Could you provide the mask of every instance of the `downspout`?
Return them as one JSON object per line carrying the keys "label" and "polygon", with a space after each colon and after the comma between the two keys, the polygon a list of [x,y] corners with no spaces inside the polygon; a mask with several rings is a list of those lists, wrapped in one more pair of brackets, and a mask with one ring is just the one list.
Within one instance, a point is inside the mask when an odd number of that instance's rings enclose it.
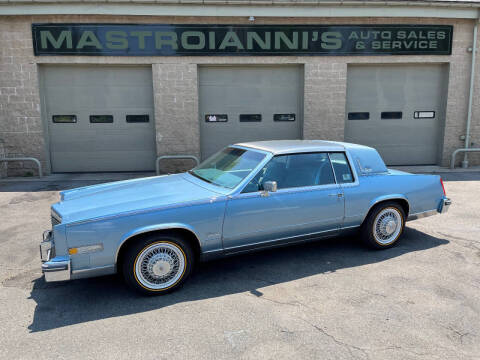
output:
{"label": "downspout", "polygon": [[[477,41],[477,30],[479,19],[476,19],[473,34],[473,40],[471,65],[470,84],[468,105],[467,122],[466,128],[465,143],[465,149],[469,149],[470,145],[470,132],[472,112],[472,105],[474,88],[475,74],[476,57]],[[464,159],[461,164],[462,168],[468,168],[468,151],[466,151],[464,155]]]}

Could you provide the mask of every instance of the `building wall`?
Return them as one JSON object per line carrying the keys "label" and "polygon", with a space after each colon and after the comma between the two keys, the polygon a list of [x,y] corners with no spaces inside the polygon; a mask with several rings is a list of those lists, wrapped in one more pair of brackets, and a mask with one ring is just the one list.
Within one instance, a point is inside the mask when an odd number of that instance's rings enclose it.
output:
{"label": "building wall", "polygon": [[[4,142],[5,153],[9,156],[35,156],[49,172],[46,126],[42,124],[38,72],[38,65],[59,63],[142,64],[152,64],[158,154],[200,154],[198,107],[197,64],[304,64],[305,71],[304,88],[304,139],[319,139],[343,140],[345,111],[347,65],[355,63],[449,63],[449,82],[444,143],[441,165],[447,166],[453,149],[465,146],[459,137],[465,134],[471,58],[471,54],[467,50],[471,45],[474,21],[470,20],[397,18],[301,18],[257,18],[254,24],[439,24],[454,25],[453,51],[451,56],[296,56],[249,57],[210,56],[202,57],[160,57],[34,56],[31,35],[31,22],[46,23],[51,22],[170,23],[252,24],[245,18],[144,17],[114,16],[0,16],[0,141]],[[473,114],[471,140],[480,145],[480,101],[475,101]],[[31,171],[31,164],[10,163],[8,175],[21,175]],[[471,165],[480,164],[480,156],[471,155]],[[479,94],[480,71],[477,71],[475,92]]]}
{"label": "building wall", "polygon": [[[33,55],[31,34],[29,34],[29,19],[9,18],[2,17],[0,21],[0,142],[3,142],[5,155],[10,157],[21,156],[34,156],[40,159],[46,166],[46,158],[44,134],[40,113],[40,104],[36,66]],[[10,174],[27,174],[32,172],[33,164],[9,163]]]}
{"label": "building wall", "polygon": [[[470,137],[470,147],[480,148],[480,36],[477,36],[477,49],[475,65],[475,74],[473,98],[472,111],[472,118],[470,130],[471,130]],[[476,165],[480,164],[480,153],[471,153],[468,155],[469,165]],[[473,33],[466,39],[465,43],[472,44]],[[465,134],[467,114],[464,114],[464,125],[463,132]],[[463,155],[457,157],[457,164],[463,159]],[[461,141],[461,147],[464,147],[464,141]],[[466,70],[469,75],[470,77],[470,69]],[[470,60],[467,65],[468,66],[472,65]],[[445,155],[450,156],[450,152]],[[467,47],[471,47],[471,45],[467,45]]]}

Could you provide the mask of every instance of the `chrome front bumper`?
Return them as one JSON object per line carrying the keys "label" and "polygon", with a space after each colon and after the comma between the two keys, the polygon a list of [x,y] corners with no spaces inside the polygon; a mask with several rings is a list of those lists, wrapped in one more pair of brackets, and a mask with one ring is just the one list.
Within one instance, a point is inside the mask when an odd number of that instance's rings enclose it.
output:
{"label": "chrome front bumper", "polygon": [[55,252],[54,241],[51,231],[45,231],[43,235],[43,240],[40,245],[40,255],[42,262],[42,273],[44,273],[46,282],[65,281],[70,280],[71,276],[71,267],[70,256],[55,256]]}

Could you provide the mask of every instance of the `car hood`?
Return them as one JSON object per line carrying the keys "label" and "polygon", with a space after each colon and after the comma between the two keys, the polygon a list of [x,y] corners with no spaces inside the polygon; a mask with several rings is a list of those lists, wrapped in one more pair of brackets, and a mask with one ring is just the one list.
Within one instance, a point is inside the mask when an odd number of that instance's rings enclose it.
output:
{"label": "car hood", "polygon": [[61,201],[53,205],[52,209],[62,217],[62,223],[67,223],[97,218],[107,216],[112,216],[140,210],[157,209],[164,207],[179,205],[195,201],[211,199],[222,195],[188,180],[184,174],[175,174],[173,175],[159,176],[108,183],[78,188],[61,192]]}

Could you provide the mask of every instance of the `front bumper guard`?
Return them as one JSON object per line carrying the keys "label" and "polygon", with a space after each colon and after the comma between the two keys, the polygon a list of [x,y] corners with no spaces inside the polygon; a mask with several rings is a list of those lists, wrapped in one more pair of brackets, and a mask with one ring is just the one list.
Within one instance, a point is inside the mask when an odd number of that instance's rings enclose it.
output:
{"label": "front bumper guard", "polygon": [[69,256],[58,256],[42,264],[42,271],[44,274],[46,283],[47,282],[66,281],[70,280],[71,276],[71,262]]}
{"label": "front bumper guard", "polygon": [[67,281],[71,279],[71,261],[69,255],[65,256],[55,256],[55,249],[52,235],[50,230],[43,233],[43,240],[40,245],[40,255],[42,262],[42,273],[44,274],[46,282]]}

